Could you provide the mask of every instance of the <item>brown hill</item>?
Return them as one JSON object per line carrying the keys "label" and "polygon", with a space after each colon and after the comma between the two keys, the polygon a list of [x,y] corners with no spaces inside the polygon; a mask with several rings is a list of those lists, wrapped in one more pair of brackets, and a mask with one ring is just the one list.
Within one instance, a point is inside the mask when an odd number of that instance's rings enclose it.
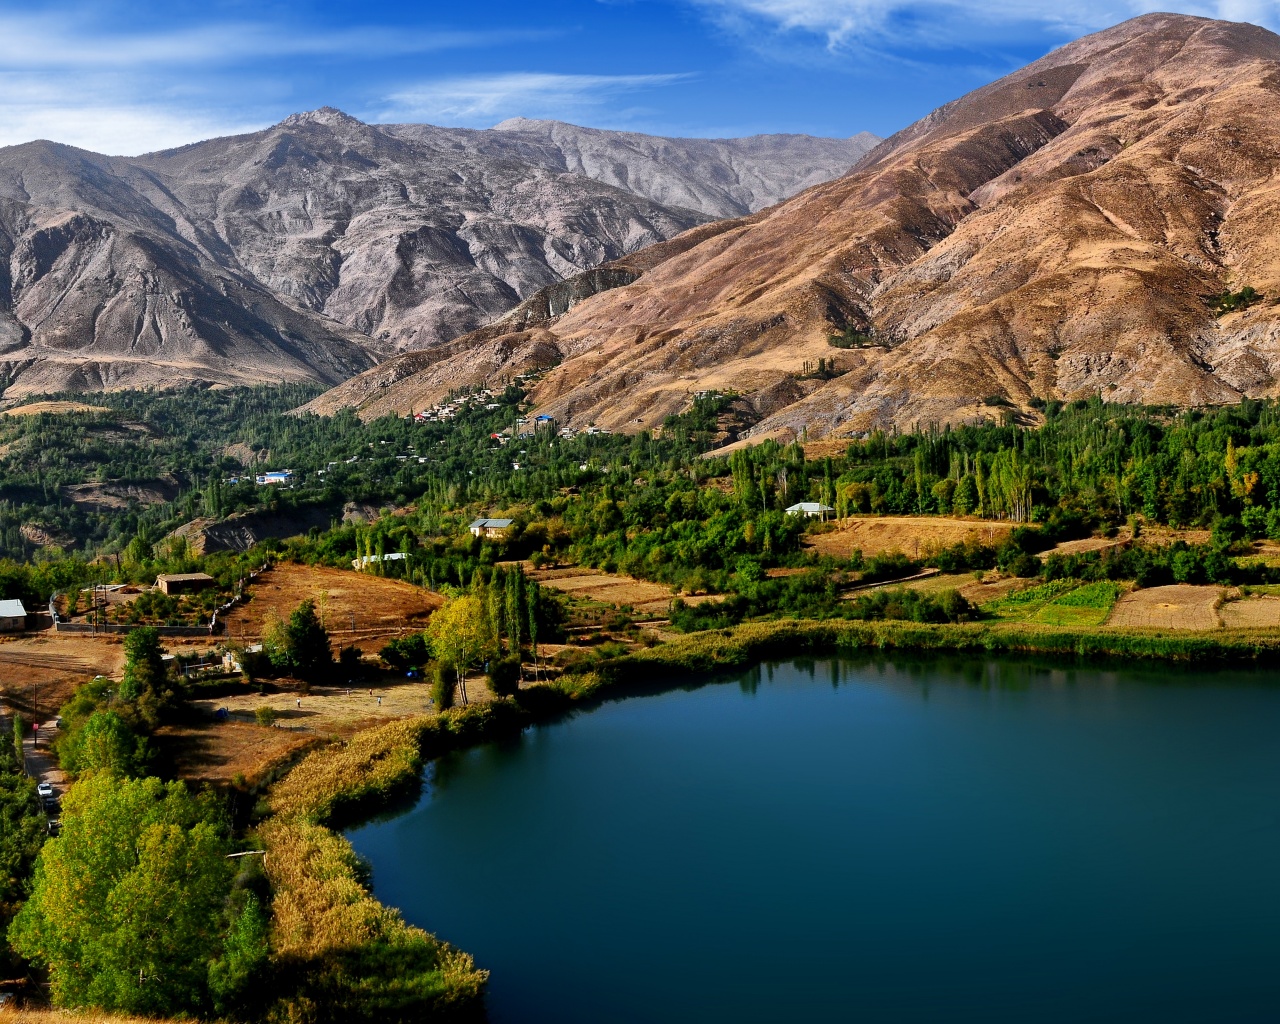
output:
{"label": "brown hill", "polygon": [[[1254,26],[1157,13],[1079,40],[1022,70],[947,105],[875,148],[851,173],[749,217],[701,230],[690,245],[669,243],[636,281],[584,299],[559,316],[494,329],[395,387],[396,400],[370,400],[369,411],[401,411],[433,399],[446,383],[501,378],[539,359],[551,368],[533,394],[541,410],[563,421],[627,428],[655,424],[702,389],[734,390],[749,395],[762,418],[754,433],[850,433],[879,424],[961,420],[991,413],[983,399],[1000,395],[1027,409],[1033,399],[1071,398],[1101,392],[1108,400],[1203,404],[1276,393],[1280,351],[1280,192],[1275,183],[1280,165],[1280,37]],[[1249,286],[1267,298],[1219,316],[1211,298]],[[849,351],[832,348],[827,338],[848,328],[872,335],[878,345]],[[841,377],[805,380],[803,364],[833,359]]]}

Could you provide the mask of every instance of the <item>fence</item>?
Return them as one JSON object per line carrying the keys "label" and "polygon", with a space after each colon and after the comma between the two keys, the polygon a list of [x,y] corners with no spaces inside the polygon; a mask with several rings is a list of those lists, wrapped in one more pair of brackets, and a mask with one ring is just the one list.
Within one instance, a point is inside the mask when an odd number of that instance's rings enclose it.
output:
{"label": "fence", "polygon": [[[54,592],[49,601],[49,612],[55,632],[82,634],[125,634],[142,627],[142,624],[108,624],[74,623],[62,620],[57,612],[56,601],[61,592]],[[218,635],[223,632],[224,626],[218,622],[218,616],[224,614],[246,598],[242,585],[233,597],[215,610],[208,626],[150,626],[161,635],[193,637]],[[244,582],[252,582],[261,573],[269,569],[270,565],[265,563],[260,569],[252,571]]]}

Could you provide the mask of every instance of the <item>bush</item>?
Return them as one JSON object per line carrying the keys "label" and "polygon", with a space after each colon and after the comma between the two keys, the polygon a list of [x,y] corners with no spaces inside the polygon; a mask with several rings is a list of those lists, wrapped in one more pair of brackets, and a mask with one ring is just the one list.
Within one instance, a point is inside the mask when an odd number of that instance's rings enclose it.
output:
{"label": "bush", "polygon": [[976,616],[976,610],[957,590],[948,590],[936,595],[923,594],[918,591],[899,588],[885,588],[870,592],[852,601],[847,612],[847,618],[866,620],[887,620],[891,619],[939,623],[968,621]]}
{"label": "bush", "polygon": [[455,682],[455,673],[443,663],[437,662],[433,667],[433,676],[430,691],[431,698],[437,711],[445,711],[453,706]]}
{"label": "bush", "polygon": [[264,705],[256,709],[255,714],[255,720],[259,726],[270,728],[274,725],[278,717],[278,713],[274,708]]}
{"label": "bush", "polygon": [[519,688],[521,664],[518,657],[510,657],[490,662],[489,685],[494,694],[500,696],[510,696],[516,693]]}

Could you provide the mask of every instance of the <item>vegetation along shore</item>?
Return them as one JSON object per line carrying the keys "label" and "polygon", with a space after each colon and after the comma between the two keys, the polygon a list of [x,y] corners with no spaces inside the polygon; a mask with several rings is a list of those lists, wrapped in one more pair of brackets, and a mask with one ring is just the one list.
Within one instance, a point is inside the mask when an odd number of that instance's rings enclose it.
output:
{"label": "vegetation along shore", "polygon": [[[6,452],[0,484],[0,589],[32,612],[25,632],[0,641],[7,761],[0,761],[0,908],[6,930],[4,989],[28,1007],[251,1021],[483,1019],[486,970],[466,953],[406,922],[371,896],[367,872],[338,830],[412,793],[427,760],[593,703],[741,669],[764,660],[875,651],[1038,654],[1274,664],[1280,640],[1280,418],[1272,402],[1196,411],[1053,402],[1024,424],[998,408],[984,424],[840,440],[745,443],[751,411],[735,394],[700,395],[690,410],[639,436],[565,431],[531,416],[521,381],[498,393],[460,393],[450,421],[290,415],[307,392],[236,391],[218,397],[239,419],[215,413],[207,394],[116,394],[0,422]],[[58,633],[35,614],[47,607],[86,632]],[[40,450],[29,423],[66,442]],[[161,636],[159,626],[183,626],[201,636]],[[146,432],[147,444],[99,442]]]}

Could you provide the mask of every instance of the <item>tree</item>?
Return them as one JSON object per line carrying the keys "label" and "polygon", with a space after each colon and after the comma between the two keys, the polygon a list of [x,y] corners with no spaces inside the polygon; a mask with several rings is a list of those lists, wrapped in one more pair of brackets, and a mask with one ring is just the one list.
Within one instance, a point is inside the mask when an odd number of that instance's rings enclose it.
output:
{"label": "tree", "polygon": [[427,630],[438,656],[454,669],[458,677],[458,683],[464,704],[468,702],[465,684],[465,671],[491,643],[487,610],[479,597],[473,594],[450,600],[432,616]]}
{"label": "tree", "polygon": [[234,869],[226,858],[230,845],[212,802],[192,795],[181,782],[164,783],[154,778],[128,780],[103,770],[73,786],[64,799],[61,834],[45,844],[37,860],[31,896],[11,925],[9,939],[19,953],[48,969],[54,1003],[67,1007],[91,1006],[111,1011],[153,1015],[195,1014],[207,1006],[210,963],[224,951],[224,907]]}
{"label": "tree", "polygon": [[135,705],[139,715],[147,725],[153,728],[158,725],[163,713],[176,705],[178,699],[165,666],[158,631],[152,627],[140,627],[128,633],[123,643],[126,659],[124,674],[119,690],[120,698]]}
{"label": "tree", "polygon": [[310,683],[321,678],[332,668],[332,653],[328,633],[317,617],[314,602],[308,599],[303,601],[291,614],[287,628],[287,635],[291,661],[299,676]]}
{"label": "tree", "polygon": [[329,635],[317,616],[314,602],[308,599],[301,602],[291,614],[287,624],[270,612],[264,619],[263,647],[272,665],[281,671],[292,672],[305,682],[313,682],[322,678],[331,670],[333,661]]}
{"label": "tree", "polygon": [[107,770],[123,776],[134,776],[142,774],[148,754],[145,738],[136,734],[117,712],[100,710],[94,712],[68,739],[60,748],[60,761],[64,768],[80,776],[92,771]]}

